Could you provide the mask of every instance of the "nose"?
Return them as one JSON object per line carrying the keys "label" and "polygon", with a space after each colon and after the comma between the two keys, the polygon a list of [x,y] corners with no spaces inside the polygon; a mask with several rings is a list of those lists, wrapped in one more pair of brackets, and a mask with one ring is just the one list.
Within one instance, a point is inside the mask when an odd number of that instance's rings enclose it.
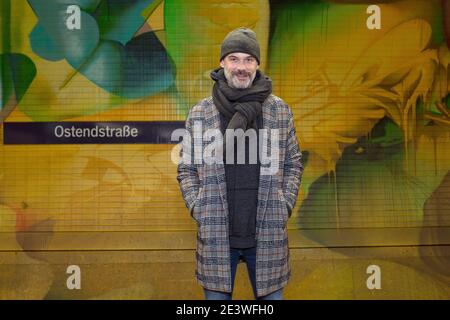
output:
{"label": "nose", "polygon": [[243,66],[237,66],[236,70],[239,72],[245,72],[246,70],[247,69]]}
{"label": "nose", "polygon": [[245,70],[246,68],[245,61],[241,60],[238,60],[236,63],[236,69],[241,70]]}
{"label": "nose", "polygon": [[236,70],[239,71],[245,71],[247,70],[246,66],[244,62],[239,62],[236,66]]}

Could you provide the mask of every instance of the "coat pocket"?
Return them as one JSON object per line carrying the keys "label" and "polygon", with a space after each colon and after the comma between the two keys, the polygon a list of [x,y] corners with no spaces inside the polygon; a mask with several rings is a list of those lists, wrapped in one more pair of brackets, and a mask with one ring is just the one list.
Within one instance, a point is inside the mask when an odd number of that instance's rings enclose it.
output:
{"label": "coat pocket", "polygon": [[203,187],[202,185],[199,189],[197,196],[194,201],[194,203],[191,211],[191,215],[197,222],[198,218],[198,212],[197,208],[203,194]]}
{"label": "coat pocket", "polygon": [[288,210],[287,203],[284,197],[283,192],[281,189],[278,189],[278,196],[280,203],[282,213],[283,223],[284,227],[286,225],[288,220],[289,216]]}

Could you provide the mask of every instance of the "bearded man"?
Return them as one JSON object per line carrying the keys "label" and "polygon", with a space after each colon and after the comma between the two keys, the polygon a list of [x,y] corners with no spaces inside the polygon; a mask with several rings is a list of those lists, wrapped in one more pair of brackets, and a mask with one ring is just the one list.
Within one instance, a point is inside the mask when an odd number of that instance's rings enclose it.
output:
{"label": "bearded man", "polygon": [[[255,298],[262,300],[274,300],[281,299],[290,274],[287,222],[295,205],[303,171],[302,157],[295,130],[292,111],[282,99],[272,94],[272,80],[259,70],[260,50],[256,35],[250,28],[239,28],[230,32],[222,42],[220,56],[220,67],[210,73],[214,82],[212,96],[204,99],[190,109],[186,122],[186,134],[194,138],[183,144],[177,178],[184,201],[198,227],[196,256],[197,260],[196,278],[204,290],[206,299],[217,299],[230,300],[232,296],[237,265],[240,260],[245,261]],[[196,142],[195,137],[204,136],[208,130],[220,130],[223,137],[219,161],[197,163],[192,159],[195,152],[204,155],[205,144]],[[275,161],[263,161],[267,154],[276,154]],[[266,170],[275,165],[277,170]],[[201,132],[195,132],[195,128],[201,128]],[[277,139],[265,139],[266,135]],[[265,130],[267,135],[259,134]]]}

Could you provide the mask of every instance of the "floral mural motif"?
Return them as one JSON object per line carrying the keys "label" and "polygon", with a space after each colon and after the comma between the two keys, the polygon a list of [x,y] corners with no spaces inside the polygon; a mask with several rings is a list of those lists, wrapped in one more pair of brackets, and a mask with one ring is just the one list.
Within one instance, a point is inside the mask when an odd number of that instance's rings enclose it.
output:
{"label": "floral mural motif", "polygon": [[[210,71],[219,65],[220,44],[227,32],[242,25],[254,29],[261,45],[261,69],[273,79],[274,93],[284,99],[292,109],[305,167],[301,190],[289,224],[290,230],[314,247],[327,248],[334,255],[351,259],[364,257],[365,250],[348,250],[358,245],[378,248],[390,267],[413,273],[420,283],[433,283],[435,291],[448,297],[449,272],[448,229],[450,225],[449,185],[450,161],[450,0],[397,0],[387,1],[344,0],[302,1],[276,0],[237,0],[230,2],[211,0],[87,0],[69,1],[1,0],[0,8],[0,122],[83,121],[179,121],[182,126],[190,106],[211,93]],[[0,150],[0,232],[4,233],[5,249],[20,252],[21,265],[36,265],[42,277],[0,275],[0,298],[20,295],[14,288],[26,288],[29,283],[35,283],[35,289],[27,293],[30,298],[61,298],[68,294],[55,284],[61,263],[47,250],[79,250],[71,241],[61,241],[65,233],[79,236],[91,234],[164,231],[172,234],[173,243],[184,244],[177,232],[196,229],[183,204],[176,179],[176,166],[172,161],[175,145],[157,144],[1,145]],[[76,297],[120,296],[128,288],[139,295],[151,288],[130,277],[111,289],[108,294],[95,290]],[[307,271],[296,284],[300,288],[313,288],[318,279],[329,279],[329,270],[323,266]],[[93,236],[82,243],[97,250],[127,249],[113,239]],[[375,4],[380,8],[380,29],[367,28],[367,6]],[[418,259],[408,260],[389,256],[393,246],[411,246]],[[80,28],[68,29],[68,5],[79,7]],[[293,243],[301,250],[303,242]]]}

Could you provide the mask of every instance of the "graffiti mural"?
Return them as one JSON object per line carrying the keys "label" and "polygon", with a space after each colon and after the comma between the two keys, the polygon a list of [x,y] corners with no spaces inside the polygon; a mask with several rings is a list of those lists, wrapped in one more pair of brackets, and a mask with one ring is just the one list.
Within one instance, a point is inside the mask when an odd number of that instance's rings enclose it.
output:
{"label": "graffiti mural", "polygon": [[[0,5],[0,120],[2,141],[5,127],[16,123],[109,122],[166,122],[181,127],[191,106],[211,93],[212,81],[208,73],[219,66],[220,43],[230,30],[243,25],[256,31],[261,47],[261,68],[273,81],[275,94],[284,99],[292,109],[305,167],[301,189],[289,225],[292,249],[323,248],[332,257],[356,263],[373,251],[353,248],[378,248],[377,260],[396,272],[411,274],[416,287],[424,292],[422,298],[449,298],[450,268],[450,0],[397,0],[387,1],[343,0],[237,0],[227,3],[214,0],[48,0],[1,0]],[[161,290],[165,287],[140,269],[137,262],[125,267],[127,272],[138,274],[113,283],[111,274],[99,278],[94,256],[77,252],[84,250],[161,250],[194,249],[192,240],[196,227],[183,203],[176,178],[177,141],[168,144],[169,126],[158,125],[150,134],[154,143],[109,143],[26,144],[2,143],[0,147],[0,250],[20,253],[20,259],[0,254],[0,298],[178,298]],[[292,280],[290,298],[346,297],[346,276],[335,281],[341,295],[314,295],[315,280],[329,281],[327,265],[307,268]],[[87,278],[101,280],[104,286],[69,295],[65,287],[66,267],[74,255],[92,267]],[[413,259],[392,253],[392,247],[408,247]],[[169,263],[153,267],[162,274],[168,268],[174,273],[182,274]],[[348,275],[349,266],[336,264],[336,271]],[[117,261],[134,261],[133,254],[121,256],[118,252]],[[26,276],[28,266],[33,266],[34,276]],[[180,269],[190,260],[180,258]],[[7,266],[18,266],[13,273]],[[193,269],[186,273],[189,280]]]}

